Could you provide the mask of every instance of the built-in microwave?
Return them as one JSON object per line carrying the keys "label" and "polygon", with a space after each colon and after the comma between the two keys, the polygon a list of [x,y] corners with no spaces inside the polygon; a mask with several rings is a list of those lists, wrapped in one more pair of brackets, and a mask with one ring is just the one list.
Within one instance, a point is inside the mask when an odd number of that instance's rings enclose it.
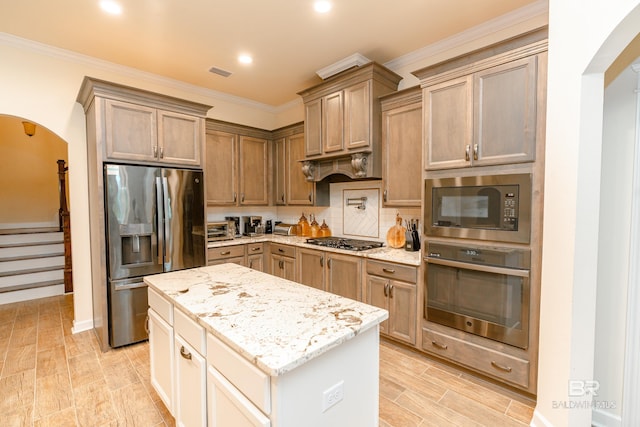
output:
{"label": "built-in microwave", "polygon": [[445,237],[475,239],[500,242],[530,243],[532,184],[532,175],[528,173],[516,174],[488,175],[425,179],[424,232],[427,237]]}

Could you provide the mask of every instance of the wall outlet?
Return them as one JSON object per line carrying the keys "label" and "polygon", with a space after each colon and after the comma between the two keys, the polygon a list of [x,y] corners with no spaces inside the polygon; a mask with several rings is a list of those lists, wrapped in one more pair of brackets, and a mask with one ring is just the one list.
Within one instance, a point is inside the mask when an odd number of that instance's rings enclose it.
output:
{"label": "wall outlet", "polygon": [[340,381],[328,389],[323,392],[322,411],[323,412],[330,408],[342,400],[343,400],[344,394],[343,385],[344,387],[344,381]]}

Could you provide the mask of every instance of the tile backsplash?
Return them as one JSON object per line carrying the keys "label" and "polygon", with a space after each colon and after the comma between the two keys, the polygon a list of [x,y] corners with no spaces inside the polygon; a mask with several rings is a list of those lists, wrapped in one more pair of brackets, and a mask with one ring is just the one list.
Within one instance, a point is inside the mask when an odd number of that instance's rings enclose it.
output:
{"label": "tile backsplash", "polygon": [[[368,239],[386,242],[386,236],[389,228],[395,225],[397,212],[403,219],[420,218],[421,208],[383,208],[381,199],[382,189],[382,181],[373,180],[371,181],[357,181],[336,183],[330,184],[330,207],[285,206],[245,207],[207,207],[207,220],[212,221],[222,219],[226,216],[260,215],[264,220],[271,219],[293,224],[297,223],[303,212],[309,221],[312,213],[320,224],[324,219],[334,235],[339,236]],[[347,198],[354,199],[366,196],[365,209],[357,209],[355,205],[347,206]]]}

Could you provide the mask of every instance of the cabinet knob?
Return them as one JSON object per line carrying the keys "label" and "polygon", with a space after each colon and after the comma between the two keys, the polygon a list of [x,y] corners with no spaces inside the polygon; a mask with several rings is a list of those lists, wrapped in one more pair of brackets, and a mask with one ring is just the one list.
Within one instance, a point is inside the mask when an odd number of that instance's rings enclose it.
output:
{"label": "cabinet knob", "polygon": [[470,152],[471,148],[470,145],[466,145],[465,154],[465,159],[466,161],[470,161]]}
{"label": "cabinet knob", "polygon": [[320,266],[323,267],[324,265],[324,256],[321,256],[320,259]]}
{"label": "cabinet knob", "polygon": [[184,346],[181,346],[180,351],[180,355],[184,358],[191,361],[192,357],[191,353],[186,350]]}
{"label": "cabinet knob", "polygon": [[331,258],[328,258],[327,265],[330,270],[331,267]]}
{"label": "cabinet knob", "polygon": [[510,373],[512,370],[512,368],[510,367],[499,364],[497,362],[493,361],[491,361],[491,365],[495,368],[504,372]]}
{"label": "cabinet knob", "polygon": [[153,147],[153,157],[157,157],[158,155],[158,147],[159,146],[155,145]]}
{"label": "cabinet knob", "polygon": [[384,296],[387,297],[388,297],[388,285],[389,287],[388,283],[385,283],[384,288]]}
{"label": "cabinet knob", "polygon": [[394,287],[393,285],[389,285],[389,298],[393,298],[393,293]]}
{"label": "cabinet knob", "polygon": [[473,149],[473,158],[474,160],[478,160],[478,144],[474,144]]}
{"label": "cabinet knob", "polygon": [[283,204],[285,201],[285,197],[284,192],[281,196],[281,200]]}
{"label": "cabinet knob", "polygon": [[233,202],[236,203],[237,201],[237,194],[235,191],[233,194]]}
{"label": "cabinet knob", "polygon": [[388,200],[388,191],[385,189],[383,192],[383,201],[386,203]]}
{"label": "cabinet knob", "polygon": [[253,260],[249,260],[249,268],[253,268]]}
{"label": "cabinet knob", "polygon": [[162,160],[164,152],[163,147],[160,147],[160,156],[159,156]]}
{"label": "cabinet knob", "polygon": [[245,200],[245,195],[243,192],[241,195],[241,202],[242,204]]}
{"label": "cabinet knob", "polygon": [[431,342],[432,346],[433,346],[439,349],[443,350],[447,350],[447,345],[441,344],[436,341],[432,340]]}
{"label": "cabinet knob", "polygon": [[309,193],[308,198],[309,202],[312,202],[312,193]]}

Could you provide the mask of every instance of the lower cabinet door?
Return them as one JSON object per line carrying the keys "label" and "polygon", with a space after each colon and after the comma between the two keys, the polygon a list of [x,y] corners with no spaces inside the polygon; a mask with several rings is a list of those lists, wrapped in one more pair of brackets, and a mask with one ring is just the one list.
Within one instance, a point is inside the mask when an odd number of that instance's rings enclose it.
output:
{"label": "lower cabinet door", "polygon": [[194,349],[178,334],[175,334],[176,385],[176,409],[175,413],[176,425],[188,427],[195,426],[207,426],[206,379],[206,363],[205,358]]}
{"label": "lower cabinet door", "polygon": [[174,383],[174,332],[172,327],[165,321],[153,310],[148,309],[149,323],[150,368],[150,381],[155,390],[171,414],[175,416],[174,397],[173,389]]}
{"label": "lower cabinet door", "polygon": [[212,366],[210,364],[207,369],[208,416],[209,418],[208,423],[209,427],[270,427],[271,423],[269,419],[246,398],[240,391]]}

